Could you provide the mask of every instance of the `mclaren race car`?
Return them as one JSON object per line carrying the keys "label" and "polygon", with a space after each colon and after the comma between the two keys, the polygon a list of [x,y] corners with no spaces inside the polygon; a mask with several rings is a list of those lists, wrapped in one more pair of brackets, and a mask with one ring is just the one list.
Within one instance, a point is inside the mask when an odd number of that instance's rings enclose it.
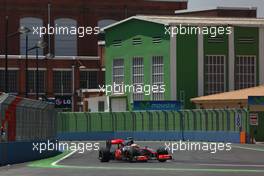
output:
{"label": "mclaren race car", "polygon": [[158,149],[156,151],[146,146],[147,147],[140,147],[139,145],[135,144],[132,138],[130,138],[126,140],[122,139],[115,139],[107,141],[106,142],[106,146],[99,149],[99,160],[102,162],[108,162],[111,160],[128,161],[132,162],[137,161],[147,162],[149,160],[157,160],[160,162],[164,162],[172,159],[172,157],[164,147],[161,147]]}

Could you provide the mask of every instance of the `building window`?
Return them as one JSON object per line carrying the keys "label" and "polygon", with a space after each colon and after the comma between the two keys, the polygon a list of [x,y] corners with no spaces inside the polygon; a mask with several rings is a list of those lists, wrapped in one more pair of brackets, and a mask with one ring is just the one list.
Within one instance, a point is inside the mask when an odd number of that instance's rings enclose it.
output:
{"label": "building window", "polygon": [[256,56],[236,56],[235,63],[235,89],[240,89],[252,87],[256,86]]}
{"label": "building window", "polygon": [[154,44],[158,44],[162,42],[162,38],[159,36],[154,36],[156,37],[152,37],[152,41]]}
{"label": "building window", "polygon": [[77,21],[73,19],[65,18],[55,19],[55,25],[59,28],[57,29],[57,33],[55,36],[55,55],[58,56],[76,56],[77,54],[77,35],[73,35],[70,33],[71,29],[76,28],[77,26]]}
{"label": "building window", "polygon": [[[8,93],[12,93],[16,94],[18,91],[18,71],[16,70],[8,70]],[[5,92],[5,70],[0,70],[0,92]]]}
{"label": "building window", "polygon": [[124,60],[122,59],[114,59],[113,62],[113,83],[118,84],[123,84],[124,82]]}
{"label": "building window", "polygon": [[100,112],[104,112],[105,110],[105,102],[103,101],[99,101],[98,104],[98,111]]}
{"label": "building window", "polygon": [[[36,70],[29,70],[28,73],[28,83],[29,93],[36,93],[36,87],[37,77]],[[45,77],[46,79],[45,73],[47,73],[43,70],[39,70],[38,73],[38,90],[39,88],[38,92],[41,94],[45,94],[45,86],[46,81]]]}
{"label": "building window", "polygon": [[207,55],[205,58],[205,95],[220,93],[225,91],[225,85],[226,87],[225,81],[225,77],[226,73],[225,68],[225,56],[223,55]]}
{"label": "building window", "polygon": [[[39,27],[43,26],[43,20],[39,18],[29,17],[25,17],[27,18],[21,18],[20,21],[20,26],[23,26],[28,28],[32,31],[28,33],[28,48],[31,48],[35,46],[37,42],[41,40],[41,37],[39,35],[35,34],[33,34],[33,28]],[[24,35],[20,35],[20,53],[21,55],[25,55],[26,51],[26,36]],[[30,55],[35,55],[35,50],[32,50],[27,53]],[[43,55],[43,49],[39,49],[39,55]]]}
{"label": "building window", "polygon": [[113,46],[118,47],[122,46],[122,40],[118,39],[119,40],[114,40],[113,42]]}
{"label": "building window", "polygon": [[255,43],[254,37],[242,37],[238,39],[238,42],[241,44],[251,44]]}
{"label": "building window", "polygon": [[164,98],[164,92],[161,92],[161,91],[160,87],[164,85],[164,70],[163,57],[161,56],[153,56],[152,61],[152,85],[154,89],[154,86],[158,88],[152,91],[152,99],[155,100],[163,100]]}
{"label": "building window", "polygon": [[224,39],[225,41],[224,36],[221,35],[216,37],[209,36],[208,39],[208,43],[224,43]]}
{"label": "building window", "polygon": [[54,93],[62,95],[65,94],[71,94],[72,92],[72,71],[54,71],[53,76],[53,83]]}
{"label": "building window", "polygon": [[97,89],[98,87],[98,72],[96,71],[80,71],[80,88],[85,89]]}
{"label": "building window", "polygon": [[[124,60],[122,59],[114,59],[113,62],[113,73],[112,78],[113,84],[119,85],[123,85],[124,83]],[[120,87],[122,86],[118,86],[119,89],[116,89],[114,87],[112,88],[116,90],[113,92],[117,94],[123,93],[123,91]]]}
{"label": "building window", "polygon": [[141,45],[142,43],[142,39],[139,37],[135,38],[132,39],[132,43],[135,47],[137,45]]}
{"label": "building window", "polygon": [[[143,86],[144,82],[144,67],[143,58],[141,57],[134,57],[133,60],[132,70],[132,74],[133,78],[132,77],[133,85],[135,87],[135,89],[138,85]],[[133,100],[142,100],[144,99],[144,95],[143,91],[141,92],[136,92],[136,89],[133,92]]]}

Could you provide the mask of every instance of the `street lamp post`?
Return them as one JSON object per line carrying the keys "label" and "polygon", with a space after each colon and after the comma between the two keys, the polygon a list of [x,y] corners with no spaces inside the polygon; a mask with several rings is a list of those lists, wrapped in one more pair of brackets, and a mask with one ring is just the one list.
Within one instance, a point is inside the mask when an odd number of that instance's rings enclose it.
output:
{"label": "street lamp post", "polygon": [[46,47],[47,46],[46,42],[45,42],[41,40],[42,41],[38,41],[36,45],[33,47],[27,50],[28,51],[34,50],[35,48],[36,52],[36,81],[35,85],[36,89],[36,100],[38,100],[39,96],[39,54],[38,49],[42,48],[40,49],[42,49]]}
{"label": "street lamp post", "polygon": [[28,34],[26,34],[26,51],[25,56],[26,54],[25,67],[26,67],[25,72],[25,87],[26,85],[25,96],[27,99],[28,95]]}
{"label": "street lamp post", "polygon": [[19,30],[11,34],[9,34],[8,30],[9,24],[9,20],[7,15],[5,18],[5,92],[8,93],[8,88],[9,90],[8,83],[8,78],[9,80],[8,71],[8,38],[10,38],[19,34],[26,34],[30,32],[31,31],[27,28],[22,26],[18,29]]}
{"label": "street lamp post", "polygon": [[24,32],[22,33],[25,33],[26,37],[26,50],[25,57],[26,55],[25,65],[26,69],[25,70],[25,82],[26,88],[25,93],[25,97],[28,97],[28,34],[30,31],[31,30],[25,27],[21,27],[20,30]]}
{"label": "street lamp post", "polygon": [[38,52],[38,48],[36,48],[36,98],[38,101],[39,95],[39,68],[38,55],[39,55]]}
{"label": "street lamp post", "polygon": [[8,16],[6,16],[5,21],[6,23],[5,26],[6,24],[5,29],[5,91],[7,94],[8,90]]}
{"label": "street lamp post", "polygon": [[75,109],[75,92],[76,94],[75,89],[75,80],[76,82],[75,77],[75,69],[81,70],[79,69],[85,69],[86,67],[77,57],[75,61],[75,62],[72,66],[72,111],[76,110]]}

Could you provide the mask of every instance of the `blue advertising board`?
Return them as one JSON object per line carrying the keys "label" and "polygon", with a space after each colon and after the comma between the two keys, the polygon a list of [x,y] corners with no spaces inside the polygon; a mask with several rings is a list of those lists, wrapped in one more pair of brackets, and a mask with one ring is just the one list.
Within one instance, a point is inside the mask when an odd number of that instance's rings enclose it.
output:
{"label": "blue advertising board", "polygon": [[134,111],[159,111],[157,110],[177,111],[181,109],[182,107],[182,103],[179,101],[134,101],[133,108]]}
{"label": "blue advertising board", "polygon": [[248,99],[248,105],[263,105],[264,107],[264,96],[249,96]]}

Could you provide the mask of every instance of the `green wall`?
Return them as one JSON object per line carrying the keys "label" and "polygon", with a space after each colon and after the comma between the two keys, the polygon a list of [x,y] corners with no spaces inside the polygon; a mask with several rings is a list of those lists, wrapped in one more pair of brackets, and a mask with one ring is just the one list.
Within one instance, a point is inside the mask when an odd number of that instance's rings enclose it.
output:
{"label": "green wall", "polygon": [[198,93],[198,40],[197,35],[177,35],[177,47],[176,51],[177,57],[177,77],[174,78],[177,79],[177,97],[180,101],[181,97],[181,94],[184,93],[184,108],[194,108],[195,106],[190,101],[191,98],[197,97]]}
{"label": "green wall", "polygon": [[[163,56],[164,69],[165,93],[165,99],[170,99],[170,37],[164,34],[164,25],[138,20],[130,20],[112,28],[106,30],[105,40],[106,42],[105,64],[106,68],[106,84],[111,86],[112,82],[112,73],[113,59],[118,58],[123,58],[125,66],[125,84],[132,84],[132,59],[134,56],[143,57],[144,61],[144,84],[151,84],[151,70],[152,56]],[[138,37],[142,38],[143,44],[134,46],[132,43],[132,39]],[[155,44],[152,41],[152,37],[157,37],[155,36],[159,36],[163,39],[161,43]],[[122,46],[113,46],[113,40],[122,40]],[[151,100],[151,95],[149,96],[145,96],[145,100]],[[131,102],[131,95],[128,94],[129,102]]]}

